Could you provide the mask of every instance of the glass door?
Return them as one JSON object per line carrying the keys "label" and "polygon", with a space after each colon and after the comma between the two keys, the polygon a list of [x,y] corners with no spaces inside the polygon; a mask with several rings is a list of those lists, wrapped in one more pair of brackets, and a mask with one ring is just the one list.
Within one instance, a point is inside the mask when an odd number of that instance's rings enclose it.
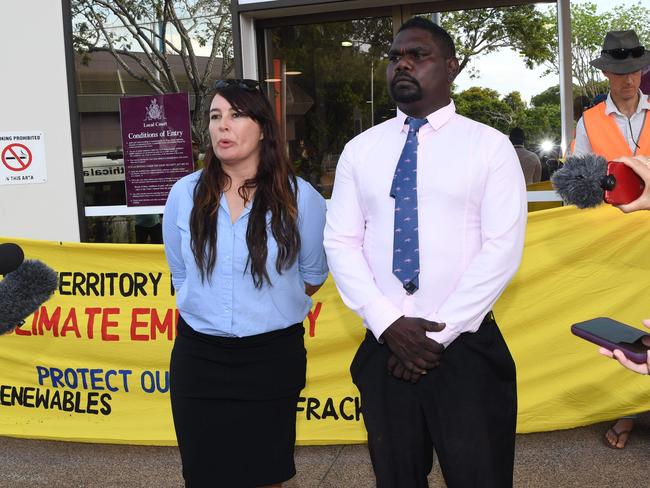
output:
{"label": "glass door", "polygon": [[265,30],[266,48],[261,79],[266,88],[287,143],[289,154],[298,174],[308,181],[326,197],[330,196],[337,161],[346,142],[364,130],[393,116],[395,112],[394,104],[390,101],[386,87],[386,55],[392,39],[392,22],[390,17],[374,17],[347,21],[275,27]]}

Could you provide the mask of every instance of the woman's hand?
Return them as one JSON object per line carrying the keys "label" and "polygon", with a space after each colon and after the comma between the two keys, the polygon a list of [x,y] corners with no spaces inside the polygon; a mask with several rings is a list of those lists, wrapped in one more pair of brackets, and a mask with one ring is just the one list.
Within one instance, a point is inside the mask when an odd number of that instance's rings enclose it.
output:
{"label": "woman's hand", "polygon": [[[613,351],[600,347],[599,349],[599,353],[611,358],[618,360],[621,365],[630,370],[640,374],[647,375],[650,373],[650,350],[647,351],[646,363],[636,363],[628,359],[621,350],[616,349]],[[650,346],[650,337],[644,337],[642,342],[647,346]],[[643,320],[643,322],[646,327],[650,328],[650,319]]]}

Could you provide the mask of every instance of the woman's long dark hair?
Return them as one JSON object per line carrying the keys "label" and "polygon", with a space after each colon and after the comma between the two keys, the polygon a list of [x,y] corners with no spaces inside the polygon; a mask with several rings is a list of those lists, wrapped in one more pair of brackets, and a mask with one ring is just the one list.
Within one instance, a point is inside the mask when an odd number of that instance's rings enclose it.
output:
{"label": "woman's long dark hair", "polygon": [[[246,181],[238,190],[239,195],[246,200],[254,193],[246,235],[249,257],[247,262],[256,288],[260,288],[264,282],[271,284],[266,268],[267,254],[267,212],[271,214],[270,228],[279,248],[275,266],[278,273],[292,265],[296,260],[300,247],[300,238],[297,226],[298,213],[297,206],[297,181],[284,150],[278,126],[267,98],[260,89],[244,89],[234,84],[215,90],[214,95],[220,95],[229,102],[234,109],[243,113],[259,124],[264,135],[261,141],[260,159],[256,175]],[[193,198],[194,202],[190,217],[191,248],[203,282],[213,272],[216,262],[217,218],[221,195],[231,182],[210,144],[207,148],[204,169],[195,188]]]}

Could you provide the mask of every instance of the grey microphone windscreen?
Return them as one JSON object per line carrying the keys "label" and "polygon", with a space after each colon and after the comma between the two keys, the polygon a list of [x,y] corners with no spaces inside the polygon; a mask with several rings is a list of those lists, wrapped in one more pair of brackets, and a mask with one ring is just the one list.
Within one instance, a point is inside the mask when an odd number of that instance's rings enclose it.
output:
{"label": "grey microphone windscreen", "polygon": [[33,313],[46,301],[51,297],[58,285],[57,273],[39,260],[26,260],[14,271],[7,274],[5,278],[0,282],[0,335],[8,332],[21,325],[26,318]]}
{"label": "grey microphone windscreen", "polygon": [[574,205],[581,209],[595,207],[603,203],[604,192],[600,184],[607,172],[607,161],[603,157],[592,154],[568,157],[561,168],[552,175],[551,182],[554,188],[566,204]]}

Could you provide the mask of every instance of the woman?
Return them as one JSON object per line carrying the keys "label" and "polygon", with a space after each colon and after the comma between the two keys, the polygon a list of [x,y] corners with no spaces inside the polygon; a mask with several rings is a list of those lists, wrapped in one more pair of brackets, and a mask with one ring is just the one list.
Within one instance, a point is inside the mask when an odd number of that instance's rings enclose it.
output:
{"label": "woman", "polygon": [[293,176],[270,104],[254,80],[222,80],[217,82],[209,111],[209,132],[212,146],[207,149],[204,169],[180,179],[171,189],[164,214],[164,242],[180,315],[170,366],[172,410],[186,487],[241,487],[278,486],[296,473],[293,458],[297,398],[305,382],[306,358],[302,323],[311,306],[311,296],[327,278],[327,264],[322,244],[325,219],[325,200],[305,181]]}

